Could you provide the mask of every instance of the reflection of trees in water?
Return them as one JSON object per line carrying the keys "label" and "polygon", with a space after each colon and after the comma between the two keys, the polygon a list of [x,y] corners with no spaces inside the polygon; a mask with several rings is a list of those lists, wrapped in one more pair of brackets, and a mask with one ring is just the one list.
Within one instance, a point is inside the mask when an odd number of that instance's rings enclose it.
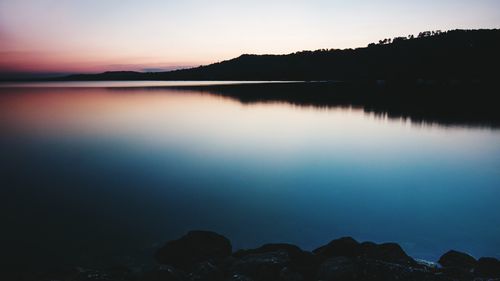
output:
{"label": "reflection of trees in water", "polygon": [[395,119],[409,119],[414,123],[448,125],[482,127],[496,128],[500,127],[500,113],[497,109],[496,102],[492,88],[487,85],[474,84],[448,85],[426,85],[414,86],[392,85],[381,86],[362,84],[332,83],[288,83],[272,84],[267,84],[178,87],[177,89],[194,90],[205,93],[232,98],[244,103],[267,102],[282,102],[299,106],[312,106],[320,108],[331,108],[335,107],[348,108],[358,108],[377,117]]}

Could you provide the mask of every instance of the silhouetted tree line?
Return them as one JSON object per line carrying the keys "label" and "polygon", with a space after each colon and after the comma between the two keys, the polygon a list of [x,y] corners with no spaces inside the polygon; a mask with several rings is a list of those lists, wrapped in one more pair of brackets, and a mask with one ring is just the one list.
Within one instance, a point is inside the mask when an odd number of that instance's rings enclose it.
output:
{"label": "silhouetted tree line", "polygon": [[[406,37],[401,36],[393,38],[394,39],[389,38],[383,39],[378,41],[378,45],[380,45],[395,43],[401,42],[407,40],[411,40],[417,38],[422,38],[426,37],[435,36],[443,34],[444,33],[440,30],[435,30],[437,31],[428,31],[420,32],[416,38],[413,34],[411,34]],[[371,43],[367,45],[369,46],[367,47],[372,47],[377,45],[376,43]]]}
{"label": "silhouetted tree line", "polygon": [[380,40],[378,44],[370,44],[367,48],[349,49],[324,49],[313,51],[303,51],[285,55],[254,55],[246,54],[234,59],[195,68],[164,72],[150,73],[128,72],[110,72],[93,75],[73,75],[63,79],[68,80],[298,80],[302,81],[323,80],[392,80],[400,81],[407,80],[414,81],[445,80],[449,81],[460,80],[474,80],[497,79],[499,73],[497,69],[500,62],[500,29],[492,30],[457,30],[442,32],[440,30],[420,32],[417,36],[412,35]]}

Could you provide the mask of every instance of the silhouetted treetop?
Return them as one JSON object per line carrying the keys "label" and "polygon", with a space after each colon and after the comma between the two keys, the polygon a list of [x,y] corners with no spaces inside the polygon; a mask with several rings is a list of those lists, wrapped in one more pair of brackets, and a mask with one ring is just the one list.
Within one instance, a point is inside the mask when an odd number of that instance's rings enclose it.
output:
{"label": "silhouetted treetop", "polygon": [[364,48],[352,49],[322,49],[314,51],[302,51],[284,55],[259,55],[245,54],[233,59],[195,68],[164,72],[149,73],[127,72],[109,72],[91,75],[74,75],[63,78],[65,80],[302,80],[409,80],[421,79],[428,80],[478,80],[499,78],[497,68],[500,63],[500,29],[491,30],[456,30],[444,32],[439,30],[422,32],[417,35],[383,39]]}

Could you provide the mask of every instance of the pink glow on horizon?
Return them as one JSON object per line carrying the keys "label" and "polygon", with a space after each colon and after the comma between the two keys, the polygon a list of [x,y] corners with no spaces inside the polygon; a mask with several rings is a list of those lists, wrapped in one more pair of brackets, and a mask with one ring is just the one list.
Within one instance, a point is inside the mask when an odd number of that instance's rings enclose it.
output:
{"label": "pink glow on horizon", "polygon": [[0,52],[0,72],[30,72],[34,73],[41,72],[57,72],[72,73],[76,72],[97,73],[107,71],[140,71],[149,72],[173,70],[192,67],[197,65],[190,63],[158,63],[151,61],[137,59],[136,61],[130,58],[121,60],[120,59],[110,60],[105,58],[92,60],[82,60],[82,58],[76,55],[70,56],[66,56],[45,54],[41,54],[33,52]]}

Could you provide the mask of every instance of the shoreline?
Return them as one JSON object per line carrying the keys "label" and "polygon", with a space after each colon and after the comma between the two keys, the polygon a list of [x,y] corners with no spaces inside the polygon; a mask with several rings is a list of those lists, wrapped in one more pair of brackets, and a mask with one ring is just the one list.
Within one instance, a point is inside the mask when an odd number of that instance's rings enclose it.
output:
{"label": "shoreline", "polygon": [[339,280],[343,281],[396,280],[473,280],[500,280],[500,262],[497,258],[485,257],[476,259],[465,253],[453,250],[444,253],[437,262],[433,262],[412,258],[396,243],[387,243],[359,242],[350,237],[338,238],[312,251],[305,251],[295,245],[286,243],[266,244],[254,249],[242,249],[234,251],[229,239],[217,233],[208,231],[191,231],[178,239],[166,242],[154,255],[157,265],[147,268],[116,267],[104,269],[90,269],[78,267],[64,268],[42,273],[31,273],[21,272],[13,273],[8,280],[39,281],[51,280],[68,281],[72,280],[145,281],[175,280],[180,281],[272,281],[277,280],[286,281]]}

